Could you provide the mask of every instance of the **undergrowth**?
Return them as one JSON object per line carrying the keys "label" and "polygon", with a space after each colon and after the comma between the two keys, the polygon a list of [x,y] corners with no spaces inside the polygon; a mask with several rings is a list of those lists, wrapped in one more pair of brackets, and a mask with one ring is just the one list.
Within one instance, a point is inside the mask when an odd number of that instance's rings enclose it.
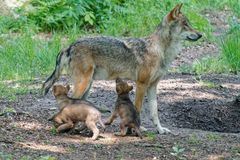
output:
{"label": "undergrowth", "polygon": [[193,63],[191,71],[194,72],[198,74],[209,73],[235,73],[237,74],[240,70],[240,53],[239,49],[240,43],[240,25],[233,25],[230,29],[228,33],[218,42],[221,52],[219,56],[206,56],[199,60],[195,60]]}

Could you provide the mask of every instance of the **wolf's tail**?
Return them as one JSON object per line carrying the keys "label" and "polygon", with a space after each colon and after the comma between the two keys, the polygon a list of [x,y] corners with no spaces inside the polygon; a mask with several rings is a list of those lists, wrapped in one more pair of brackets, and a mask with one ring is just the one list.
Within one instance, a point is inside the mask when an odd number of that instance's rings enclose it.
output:
{"label": "wolf's tail", "polygon": [[66,59],[68,59],[65,53],[67,53],[64,50],[60,52],[57,57],[56,62],[55,68],[51,75],[47,78],[47,80],[43,83],[41,92],[43,93],[41,94],[45,96],[48,92],[49,90],[56,81],[60,76],[62,71],[65,66],[67,61],[69,61]]}

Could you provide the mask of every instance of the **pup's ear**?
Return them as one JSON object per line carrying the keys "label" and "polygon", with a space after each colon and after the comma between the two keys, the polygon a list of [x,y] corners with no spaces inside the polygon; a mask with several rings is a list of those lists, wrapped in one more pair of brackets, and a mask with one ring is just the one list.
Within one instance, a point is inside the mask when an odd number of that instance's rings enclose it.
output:
{"label": "pup's ear", "polygon": [[70,85],[67,85],[66,88],[69,93],[70,87]]}
{"label": "pup's ear", "polygon": [[122,92],[122,91],[121,87],[117,86],[116,85],[116,90],[117,94],[121,94]]}
{"label": "pup's ear", "polygon": [[179,16],[181,12],[181,8],[183,4],[182,3],[177,5],[176,5],[174,9],[171,11],[170,12],[167,16],[168,23],[169,22],[176,20]]}
{"label": "pup's ear", "polygon": [[129,91],[133,90],[133,86],[128,86],[128,91]]}

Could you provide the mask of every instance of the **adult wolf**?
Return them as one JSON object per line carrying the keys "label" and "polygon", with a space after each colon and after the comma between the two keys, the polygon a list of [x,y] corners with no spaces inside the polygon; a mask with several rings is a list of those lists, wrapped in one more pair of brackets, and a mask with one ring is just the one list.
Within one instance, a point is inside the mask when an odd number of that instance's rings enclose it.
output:
{"label": "adult wolf", "polygon": [[183,4],[179,4],[165,16],[155,32],[148,36],[143,38],[126,38],[104,37],[98,37],[82,38],[72,44],[67,48],[62,50],[57,57],[55,70],[53,72],[43,85],[43,94],[46,94],[50,88],[60,76],[62,69],[66,68],[73,81],[74,89],[73,93],[74,97],[80,98],[78,97],[86,98],[93,80],[112,80],[118,77],[124,79],[129,79],[136,82],[136,92],[135,105],[138,112],[141,111],[142,104],[145,93],[147,93],[151,116],[156,127],[159,133],[169,132],[169,130],[161,126],[158,116],[157,102],[156,87],[161,77],[166,73],[169,63],[172,62],[178,52],[179,52],[182,40],[196,41],[203,36],[200,33],[192,28],[189,21],[180,10]]}

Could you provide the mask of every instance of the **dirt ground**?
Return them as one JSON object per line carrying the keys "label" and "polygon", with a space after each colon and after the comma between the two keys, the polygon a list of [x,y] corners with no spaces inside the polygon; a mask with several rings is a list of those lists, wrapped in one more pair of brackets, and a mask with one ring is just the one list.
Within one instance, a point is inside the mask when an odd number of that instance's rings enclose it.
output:
{"label": "dirt ground", "polygon": [[[171,130],[172,134],[158,135],[153,125],[151,120],[147,103],[147,98],[145,98],[141,116],[141,121],[143,126],[149,130],[144,133],[143,139],[134,136],[118,137],[113,134],[119,131],[119,119],[115,121],[111,127],[108,127],[98,140],[94,141],[90,140],[91,134],[88,130],[80,132],[76,129],[67,133],[56,134],[52,128],[52,123],[46,120],[52,115],[58,111],[56,102],[51,92],[44,97],[35,92],[24,95],[17,95],[17,99],[13,101],[4,99],[0,99],[0,113],[6,108],[10,106],[17,112],[9,112],[0,116],[0,159],[8,159],[12,157],[14,159],[74,159],[78,160],[91,159],[98,159],[102,160],[109,159],[113,160],[118,159],[135,160],[144,159],[148,160],[153,159],[169,160],[174,159],[198,159],[220,160],[224,159],[231,160],[240,160],[240,98],[235,97],[240,94],[240,80],[239,75],[211,74],[203,75],[200,80],[196,75],[176,73],[169,73],[158,83],[158,102],[160,122]],[[102,112],[104,121],[108,118],[113,110],[116,97],[114,81],[95,81],[90,92],[89,100],[93,102]],[[173,63],[172,68],[176,68],[182,64],[190,64],[195,59],[211,54],[219,54],[219,49],[216,44],[208,42],[202,42],[202,43],[185,48]],[[220,24],[227,28],[225,21],[224,14],[208,15],[206,11],[206,15],[213,23]],[[32,84],[39,88],[43,80],[35,80]],[[69,83],[68,79],[65,77],[58,81],[63,84]],[[216,35],[221,34],[222,30],[220,30],[216,27]],[[133,101],[136,93],[131,92],[130,96]],[[129,81],[129,83],[133,84],[135,89],[134,83]]]}

